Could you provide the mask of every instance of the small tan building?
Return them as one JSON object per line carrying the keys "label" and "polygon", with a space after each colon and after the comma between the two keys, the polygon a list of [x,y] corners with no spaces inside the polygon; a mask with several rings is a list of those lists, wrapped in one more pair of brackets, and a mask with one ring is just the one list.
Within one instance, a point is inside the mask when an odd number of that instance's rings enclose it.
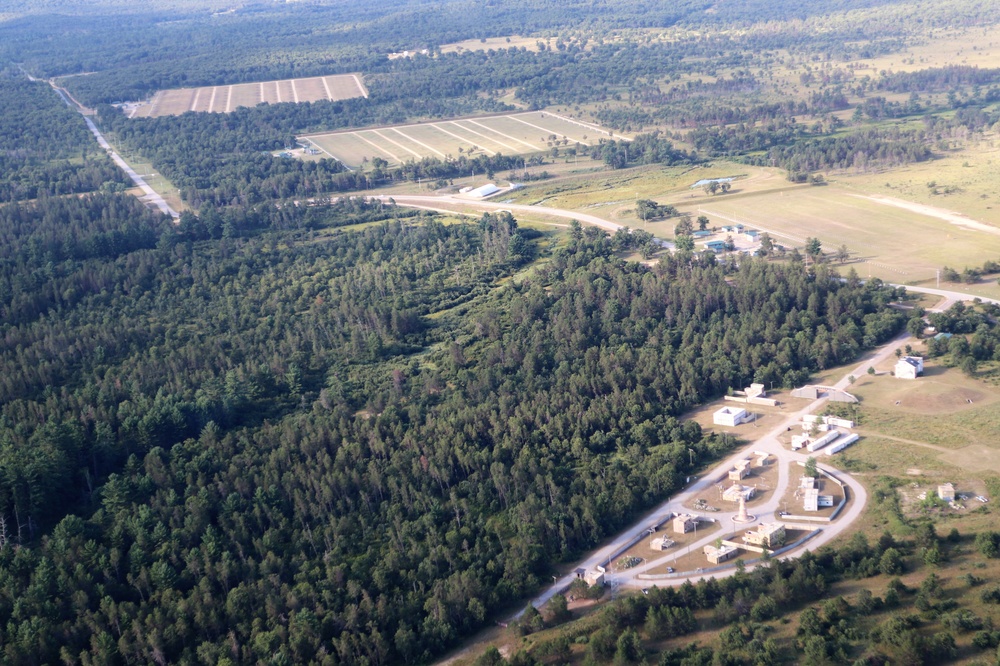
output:
{"label": "small tan building", "polygon": [[728,478],[731,481],[738,482],[750,475],[750,460],[744,460],[736,463],[734,469],[729,471]]}
{"label": "small tan building", "polygon": [[937,492],[940,499],[945,501],[952,502],[955,500],[956,495],[955,486],[951,483],[946,483],[938,486]]}
{"label": "small tan building", "polygon": [[668,537],[659,537],[651,540],[650,545],[652,551],[663,551],[667,550],[675,545],[674,541]]}
{"label": "small tan building", "polygon": [[738,556],[739,552],[738,548],[734,546],[723,544],[720,548],[712,545],[705,545],[703,551],[710,563],[716,565],[734,558]]}
{"label": "small tan building", "polygon": [[746,543],[765,547],[770,549],[774,549],[780,546],[784,543],[786,536],[786,529],[783,523],[764,523],[757,526],[756,530],[748,531],[743,538]]}
{"label": "small tan building", "polygon": [[695,516],[688,514],[678,514],[673,518],[672,525],[674,533],[683,534],[695,530],[697,527],[698,520]]}

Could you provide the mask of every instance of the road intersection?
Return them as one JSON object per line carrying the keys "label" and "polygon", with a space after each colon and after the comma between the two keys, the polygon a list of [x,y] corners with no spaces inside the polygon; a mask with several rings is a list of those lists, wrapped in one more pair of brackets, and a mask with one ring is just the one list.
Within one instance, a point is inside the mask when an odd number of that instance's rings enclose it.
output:
{"label": "road intersection", "polygon": [[[662,523],[675,513],[691,513],[685,505],[715,485],[739,460],[745,460],[752,451],[766,452],[775,457],[779,476],[773,492],[766,502],[753,506],[756,523],[777,521],[780,504],[788,489],[791,479],[791,465],[804,463],[811,454],[791,451],[780,442],[779,436],[798,425],[804,415],[819,413],[828,397],[824,396],[788,414],[780,424],[732,454],[679,493],[665,501],[572,568],[590,570],[606,565],[638,538],[649,533],[651,527]],[[457,196],[425,195],[399,195],[391,198],[399,205],[455,213],[455,208],[482,211],[508,210],[513,213],[524,212],[576,220],[614,232],[623,226],[589,214],[541,206],[471,200]],[[845,472],[837,470],[834,474],[846,486],[849,500],[834,522],[816,524],[821,532],[800,546],[782,554],[780,558],[795,558],[806,550],[813,550],[836,539],[861,516],[867,503],[867,493],[864,487]],[[680,585],[687,581],[728,577],[736,572],[736,567],[710,572],[681,572],[670,577],[639,578],[653,568],[660,567],[682,556],[678,551],[621,572],[607,571],[606,580],[615,585],[634,587],[658,585]],[[862,358],[831,387],[846,391],[854,377],[862,376],[868,369],[889,359],[911,336],[904,332]],[[942,299],[931,311],[942,311],[959,301],[971,301],[978,297],[963,292],[896,284],[889,284],[913,292],[938,296]],[[577,576],[574,572],[557,579],[530,603],[540,608],[557,594],[567,589]],[[723,525],[734,525],[735,510],[713,513],[712,517]],[[695,540],[683,552],[696,551],[719,537],[712,534]],[[982,298],[983,302],[1000,304],[998,300]],[[672,248],[674,244],[661,241],[667,247]],[[821,463],[820,469],[833,471]]]}

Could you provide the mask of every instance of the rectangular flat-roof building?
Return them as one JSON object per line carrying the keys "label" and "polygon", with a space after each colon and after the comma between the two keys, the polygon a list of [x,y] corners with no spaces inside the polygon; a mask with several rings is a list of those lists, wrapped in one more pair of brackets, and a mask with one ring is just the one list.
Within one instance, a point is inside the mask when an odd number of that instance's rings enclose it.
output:
{"label": "rectangular flat-roof building", "polygon": [[713,424],[734,427],[747,420],[747,413],[745,409],[741,408],[727,406],[720,409],[713,413]]}
{"label": "rectangular flat-roof building", "polygon": [[719,564],[735,557],[739,554],[739,549],[733,546],[724,544],[720,547],[716,547],[712,545],[708,545],[704,546],[703,551],[708,560],[711,564]]}
{"label": "rectangular flat-roof building", "polygon": [[904,356],[898,361],[894,367],[894,373],[897,378],[906,379],[915,379],[923,373],[924,367],[923,358],[912,356]]}

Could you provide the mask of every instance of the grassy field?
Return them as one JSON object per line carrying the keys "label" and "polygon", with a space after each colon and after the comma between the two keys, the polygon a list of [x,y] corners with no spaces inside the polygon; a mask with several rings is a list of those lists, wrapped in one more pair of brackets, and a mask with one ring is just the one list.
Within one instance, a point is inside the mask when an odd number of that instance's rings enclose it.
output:
{"label": "grassy field", "polygon": [[694,215],[707,215],[714,225],[738,222],[771,234],[776,242],[792,247],[802,247],[807,237],[818,237],[828,253],[845,244],[851,254],[850,262],[862,276],[878,277],[896,282],[919,284],[934,280],[936,271],[945,265],[955,266],[980,265],[984,259],[1000,256],[1000,228],[980,229],[948,221],[936,216],[919,212],[836,185],[823,187],[801,187],[761,193],[751,198],[717,196],[682,208]]}
{"label": "grassy field", "polygon": [[890,448],[919,447],[922,455],[932,455],[938,460],[971,473],[989,471],[1000,472],[1000,412],[997,408],[1000,394],[996,387],[966,376],[956,369],[944,369],[929,361],[926,376],[914,381],[899,380],[887,374],[859,379],[853,390],[862,400],[862,423],[858,431],[861,435],[881,437],[893,444]]}
{"label": "grassy field", "polygon": [[513,155],[547,152],[552,149],[594,145],[601,139],[617,135],[602,128],[549,112],[526,112],[506,115],[470,118],[330,133],[307,135],[299,138],[308,141],[325,154],[334,157],[349,166],[355,168],[376,157],[381,158],[392,164],[432,157],[441,159],[456,158],[460,155],[498,154]]}
{"label": "grassy field", "polygon": [[333,101],[355,97],[368,96],[359,74],[338,75],[218,86],[212,86],[158,91],[148,104],[139,105],[131,111],[130,117],[156,117],[181,114],[189,111],[206,112],[230,112],[241,106],[251,107],[263,103],[298,102],[309,102],[323,100]]}
{"label": "grassy field", "polygon": [[472,51],[483,51],[505,49],[513,47],[520,49],[524,48],[530,51],[539,51],[538,43],[553,44],[555,40],[551,38],[510,35],[512,36],[493,37],[478,39],[471,39],[443,45],[439,49],[441,53]]}

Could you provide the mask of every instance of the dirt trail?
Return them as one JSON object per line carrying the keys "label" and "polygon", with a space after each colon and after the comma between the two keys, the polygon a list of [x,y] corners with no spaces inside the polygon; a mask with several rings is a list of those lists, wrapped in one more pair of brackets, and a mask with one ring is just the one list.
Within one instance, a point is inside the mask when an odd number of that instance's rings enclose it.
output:
{"label": "dirt trail", "polygon": [[1000,235],[1000,229],[991,225],[977,221],[961,213],[923,204],[916,203],[882,195],[860,195],[852,194],[851,196],[867,199],[880,204],[892,206],[945,221],[958,226],[993,234]]}

